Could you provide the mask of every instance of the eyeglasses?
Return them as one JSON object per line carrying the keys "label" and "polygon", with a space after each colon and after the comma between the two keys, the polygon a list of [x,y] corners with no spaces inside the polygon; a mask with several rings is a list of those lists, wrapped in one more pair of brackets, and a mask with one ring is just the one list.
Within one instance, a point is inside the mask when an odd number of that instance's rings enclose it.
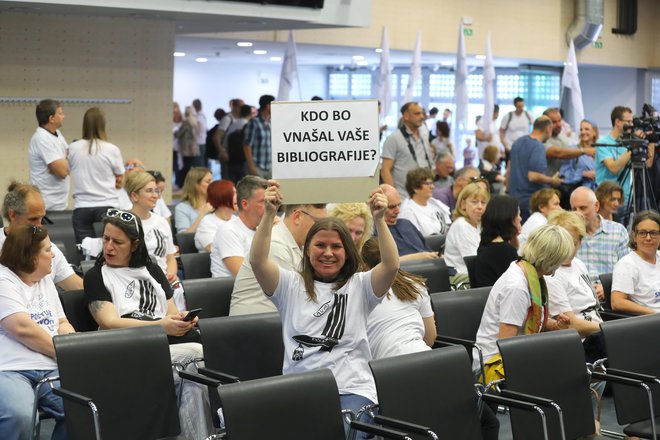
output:
{"label": "eyeglasses", "polygon": [[161,190],[157,188],[145,188],[144,191],[145,192],[149,194],[155,193],[159,195],[161,194]]}
{"label": "eyeglasses", "polygon": [[133,213],[126,211],[120,210],[115,208],[111,208],[107,210],[106,215],[108,217],[116,217],[125,223],[130,224],[134,224],[138,233],[139,233],[139,225],[137,221],[137,217]]}
{"label": "eyeglasses", "polygon": [[660,230],[648,230],[650,231],[644,230],[636,230],[635,233],[637,238],[646,238],[647,235],[654,239],[660,237]]}
{"label": "eyeglasses", "polygon": [[304,210],[301,209],[300,212],[308,216],[315,222],[319,220],[320,218],[313,215]]}
{"label": "eyeglasses", "polygon": [[137,163],[131,163],[125,165],[125,170],[128,171],[138,168],[143,170],[143,166]]}

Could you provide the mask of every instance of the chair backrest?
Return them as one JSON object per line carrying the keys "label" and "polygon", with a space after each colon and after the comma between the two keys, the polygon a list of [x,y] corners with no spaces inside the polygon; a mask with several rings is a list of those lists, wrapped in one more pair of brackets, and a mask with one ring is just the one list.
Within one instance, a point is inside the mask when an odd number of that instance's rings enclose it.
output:
{"label": "chair backrest", "polygon": [[96,263],[96,260],[82,260],[80,263],[80,268],[82,271],[83,275],[87,273],[91,268],[93,268]]}
{"label": "chair backrest", "polygon": [[44,225],[48,231],[49,237],[52,241],[61,241],[64,245],[66,249],[61,249],[69,263],[75,266],[80,265],[81,254],[78,250],[73,228],[71,223],[63,224],[56,223],[52,225]]}
{"label": "chair backrest", "polygon": [[[601,326],[604,338],[610,368],[632,371],[638,373],[656,376],[660,375],[660,342],[658,338],[660,334],[660,315],[654,314],[604,322]],[[617,384],[612,384],[617,418],[620,424],[631,423],[649,418],[649,414],[646,393],[641,390]],[[656,416],[660,415],[660,386],[656,384],[651,386],[654,399],[654,409]]]}
{"label": "chair backrest", "polygon": [[476,260],[477,256],[473,255],[474,256],[469,256],[463,257],[468,273],[470,285],[473,288],[477,287],[477,283],[475,269]]}
{"label": "chair backrest", "polygon": [[[51,221],[53,225],[65,225],[72,226],[72,218],[73,210],[64,210],[60,211],[46,211],[46,215],[47,219]],[[47,227],[53,226],[46,221],[43,225]]]}
{"label": "chair backrest", "polygon": [[611,310],[611,297],[612,277],[612,273],[608,273],[606,274],[600,274],[599,277],[604,293],[604,298],[603,307],[607,310]]}
{"label": "chair backrest", "polygon": [[183,278],[186,279],[211,278],[210,261],[210,254],[205,252],[201,253],[195,253],[181,254],[180,259],[183,271]]}
{"label": "chair backrest", "polygon": [[370,365],[376,384],[380,407],[380,414],[387,416],[430,427],[439,438],[470,440],[478,440],[482,439],[471,363],[465,348],[461,346],[453,346],[444,348],[370,361]]}
{"label": "chair backrest", "polygon": [[430,235],[424,237],[426,243],[432,251],[437,252],[442,252],[444,249],[446,239],[446,235],[434,234],[436,235]]}
{"label": "chair backrest", "polygon": [[196,248],[194,238],[196,233],[184,232],[180,232],[176,234],[177,242],[179,249],[180,254],[193,253],[197,253],[198,249]]}
{"label": "chair backrest", "polygon": [[[54,342],[62,388],[92,398],[98,409],[101,428],[101,436],[104,440],[153,439],[178,435],[180,431],[178,411],[167,336],[159,325],[54,336]],[[70,440],[87,440],[95,438],[89,409],[65,400],[64,404]]]}
{"label": "chair backrest", "polygon": [[[507,389],[537,396],[553,400],[562,408],[566,437],[572,439],[589,435],[595,432],[594,418],[589,387],[590,377],[587,370],[584,352],[581,340],[577,332],[574,329],[500,339],[497,343],[503,360]],[[515,438],[539,438],[539,423],[535,415],[511,408],[512,430]],[[545,411],[548,418],[548,434],[551,439],[561,439],[559,421],[555,411],[549,409]]]}
{"label": "chair backrest", "polygon": [[93,225],[93,227],[95,234],[96,237],[102,237],[103,235],[103,222],[94,222]]}
{"label": "chair backrest", "polygon": [[200,319],[207,318],[228,316],[229,314],[231,299],[234,283],[234,277],[228,277],[224,278],[209,278],[186,280],[182,282],[185,297],[188,310],[199,308],[203,309],[199,316]]}
{"label": "chair backrest", "polygon": [[339,393],[334,377],[327,368],[304,373],[261,379],[249,382],[225,385],[218,388],[226,427],[227,437],[232,439],[249,440],[300,438],[312,438],[316,440],[341,440],[345,438],[340,410]]}
{"label": "chair backrest", "polygon": [[484,288],[471,289],[442,293],[435,293],[430,295],[431,303],[435,313],[435,317],[436,327],[438,335],[450,336],[464,339],[472,341],[476,341],[476,336],[490,291],[492,287],[482,287]]}
{"label": "chair backrest", "polygon": [[84,295],[84,290],[77,290],[62,292],[59,295],[63,308],[68,320],[77,332],[83,332],[94,331],[98,329],[98,325],[89,311]]}
{"label": "chair backrest", "polygon": [[449,281],[449,273],[445,261],[442,259],[437,259],[435,260],[422,260],[406,262],[401,263],[401,269],[426,278],[427,289],[429,293],[443,292],[451,290],[451,285]]}

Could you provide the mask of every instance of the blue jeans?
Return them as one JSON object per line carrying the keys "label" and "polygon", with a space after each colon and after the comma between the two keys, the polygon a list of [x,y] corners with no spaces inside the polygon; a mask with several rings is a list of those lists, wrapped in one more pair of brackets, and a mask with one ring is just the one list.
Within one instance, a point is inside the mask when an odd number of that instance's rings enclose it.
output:
{"label": "blue jeans", "polygon": [[[357,416],[360,409],[367,405],[372,405],[374,402],[362,396],[354,394],[344,394],[340,396],[340,405],[342,410],[350,410]],[[359,421],[372,424],[374,419],[366,412],[360,417]],[[368,433],[358,432],[357,439],[363,439],[370,438]],[[348,435],[349,429],[349,425],[344,421],[345,434]]]}
{"label": "blue jeans", "polygon": [[[45,378],[58,375],[58,370],[24,370],[20,371],[0,371],[0,439],[7,440],[26,440],[30,438],[32,430],[30,425],[34,400],[34,389],[39,381]],[[52,440],[64,440],[68,438],[64,415],[64,411],[62,399],[54,394],[49,384],[45,384],[41,387],[39,397],[39,408],[55,418],[56,422],[52,436]],[[58,381],[53,385],[59,385]]]}

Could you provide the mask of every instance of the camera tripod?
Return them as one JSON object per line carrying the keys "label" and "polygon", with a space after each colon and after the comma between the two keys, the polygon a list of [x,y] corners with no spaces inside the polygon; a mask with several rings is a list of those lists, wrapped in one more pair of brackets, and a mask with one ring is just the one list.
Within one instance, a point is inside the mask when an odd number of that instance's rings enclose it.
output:
{"label": "camera tripod", "polygon": [[650,178],[646,165],[646,161],[641,158],[631,159],[631,162],[617,180],[619,185],[623,188],[629,176],[630,179],[631,190],[625,213],[622,219],[622,223],[627,226],[632,218],[631,215],[636,215],[638,211],[649,210],[657,210],[657,204],[653,192],[648,189],[653,187]]}

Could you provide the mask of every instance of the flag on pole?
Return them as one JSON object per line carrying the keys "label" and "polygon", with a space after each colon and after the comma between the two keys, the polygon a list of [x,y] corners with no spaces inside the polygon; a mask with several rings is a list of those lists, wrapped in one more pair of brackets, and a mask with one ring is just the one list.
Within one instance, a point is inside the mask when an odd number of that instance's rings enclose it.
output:
{"label": "flag on pole", "polygon": [[[568,103],[567,114],[569,122],[574,129],[579,129],[580,123],[584,118],[584,111],[581,90],[578,73],[578,67],[573,39],[569,44],[569,49],[561,80],[562,86],[562,103],[566,99]],[[565,96],[567,92],[570,96]]]}
{"label": "flag on pole", "polygon": [[483,123],[483,131],[487,134],[491,132],[491,122],[493,118],[495,99],[495,80],[496,80],[491,47],[491,35],[488,31],[486,41],[485,57],[483,71],[483,94],[484,98]]}
{"label": "flag on pole", "polygon": [[453,136],[455,148],[457,153],[462,151],[461,134],[466,129],[467,125],[468,104],[469,104],[467,84],[468,74],[467,64],[463,32],[463,24],[461,23],[459,29],[458,47],[455,72],[455,87],[454,94],[455,110],[453,120]]}
{"label": "flag on pole", "polygon": [[382,119],[386,118],[390,111],[392,99],[392,90],[391,71],[389,46],[386,28],[383,28],[381,47],[381,54],[379,74],[378,85],[378,98],[381,104],[381,111],[380,115]]}
{"label": "flag on pole", "polygon": [[416,82],[421,79],[421,32],[419,30],[416,43],[413,54],[411,68],[407,86],[405,91],[403,103],[411,102],[413,98],[413,93],[414,87]]}
{"label": "flag on pole", "polygon": [[[290,94],[294,80],[298,80],[296,49],[293,33],[290,29],[288,41],[283,61],[277,98],[278,101],[288,101],[290,98]],[[299,99],[303,99],[301,95]]]}

